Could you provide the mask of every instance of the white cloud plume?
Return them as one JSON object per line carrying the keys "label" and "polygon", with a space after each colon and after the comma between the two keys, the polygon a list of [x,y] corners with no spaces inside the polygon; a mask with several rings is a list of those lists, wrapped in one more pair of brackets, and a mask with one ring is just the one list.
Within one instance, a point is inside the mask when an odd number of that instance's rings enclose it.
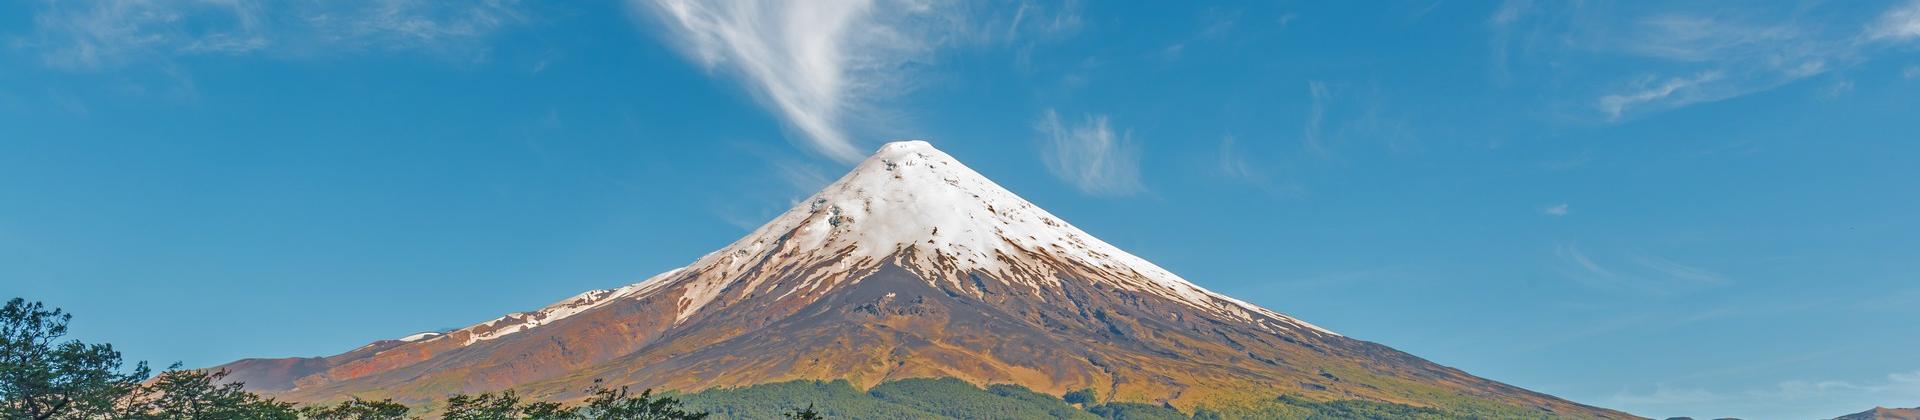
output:
{"label": "white cloud plume", "polygon": [[633,0],[638,9],[649,10],[662,19],[683,51],[710,70],[722,69],[738,78],[760,101],[805,138],[806,144],[822,154],[847,162],[865,155],[852,129],[857,118],[872,118],[875,102],[912,88],[902,73],[942,42],[942,36],[957,28],[958,13],[929,4],[906,1],[862,0],[789,1],[767,0],[711,1],[689,0]]}
{"label": "white cloud plume", "polygon": [[1123,131],[1117,135],[1110,126],[1108,117],[1103,115],[1088,115],[1079,124],[1070,126],[1063,124],[1055,111],[1050,109],[1043,116],[1036,126],[1042,135],[1042,156],[1050,172],[1087,194],[1103,196],[1121,196],[1134,194],[1144,190],[1139,177],[1139,149],[1132,141],[1130,132]]}
{"label": "white cloud plume", "polygon": [[386,0],[362,2],[273,2],[250,0],[108,0],[85,2],[45,2],[35,14],[31,31],[15,40],[16,46],[36,51],[46,66],[68,70],[98,70],[169,60],[176,57],[200,55],[245,55],[249,54],[310,55],[371,49],[422,50],[478,57],[486,48],[476,41],[520,19],[514,1],[439,2],[420,0]]}

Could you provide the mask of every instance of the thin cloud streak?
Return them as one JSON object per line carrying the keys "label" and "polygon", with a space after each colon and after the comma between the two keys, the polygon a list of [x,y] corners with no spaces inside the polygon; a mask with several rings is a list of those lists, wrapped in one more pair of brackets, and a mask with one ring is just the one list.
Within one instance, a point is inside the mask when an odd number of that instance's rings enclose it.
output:
{"label": "thin cloud streak", "polygon": [[1263,178],[1252,166],[1237,146],[1235,136],[1226,134],[1221,141],[1218,168],[1222,174],[1228,177],[1253,181],[1257,181]]}
{"label": "thin cloud streak", "polygon": [[1639,256],[1632,259],[1637,263],[1642,266],[1666,277],[1681,280],[1710,285],[1722,285],[1730,283],[1724,276],[1707,270],[1674,262],[1657,257],[1647,256]]}
{"label": "thin cloud streak", "polygon": [[477,41],[523,19],[515,1],[442,2],[400,0],[342,3],[303,3],[251,1],[113,0],[96,2],[48,2],[34,15],[32,32],[15,41],[17,47],[36,51],[46,67],[74,71],[94,71],[138,64],[165,63],[177,57],[213,55],[252,55],[311,56],[368,50],[425,51],[467,59],[485,56],[486,46]]}
{"label": "thin cloud streak", "polygon": [[1326,110],[1326,102],[1330,99],[1330,94],[1326,85],[1319,81],[1309,81],[1308,88],[1311,105],[1302,135],[1303,145],[1308,152],[1321,157],[1328,157],[1329,152],[1323,142],[1323,132]]}
{"label": "thin cloud streak", "polygon": [[1616,121],[1631,108],[1651,103],[1659,103],[1668,108],[1679,107],[1694,103],[1729,98],[1728,94],[1712,95],[1702,89],[1702,85],[1722,79],[1722,73],[1718,71],[1708,71],[1689,77],[1671,78],[1661,82],[1643,81],[1641,85],[1649,85],[1634,91],[1602,96],[1597,101],[1597,107],[1606,114],[1609,121]]}
{"label": "thin cloud streak", "polygon": [[1556,270],[1569,279],[1591,288],[1602,290],[1621,291],[1662,296],[1733,284],[1732,280],[1714,271],[1653,256],[1639,255],[1628,255],[1625,264],[1602,263],[1583,252],[1577,245],[1567,243],[1556,246],[1554,252],[1559,261]]}
{"label": "thin cloud streak", "polygon": [[1609,398],[1609,405],[1622,407],[1653,408],[1670,410],[1709,405],[1750,407],[1754,410],[1762,412],[1783,407],[1793,407],[1806,401],[1840,396],[1888,401],[1908,401],[1920,397],[1920,371],[1888,373],[1878,380],[1868,382],[1841,380],[1788,380],[1776,382],[1772,386],[1742,390],[1726,391],[1690,387],[1684,388],[1657,383],[1652,391],[1644,392],[1619,391]]}
{"label": "thin cloud streak", "polygon": [[[1575,87],[1570,96],[1587,98],[1577,105],[1611,123],[1638,116],[1754,94],[1885,57],[1897,44],[1920,38],[1920,1],[1904,2],[1878,14],[1862,17],[1801,11],[1767,14],[1749,9],[1698,10],[1659,3],[1604,5],[1510,1],[1493,11],[1488,21],[1493,54],[1493,79],[1503,87],[1517,79],[1528,79],[1557,86],[1601,86],[1596,89]],[[1629,63],[1628,67],[1587,75],[1578,72],[1531,75],[1515,73],[1523,67],[1544,72],[1586,59]],[[1599,78],[1588,83],[1573,83],[1583,76]],[[1622,80],[1605,80],[1621,73],[1632,75]]]}
{"label": "thin cloud streak", "polygon": [[1569,212],[1569,204],[1565,203],[1561,203],[1559,204],[1551,205],[1542,210],[1543,214],[1556,217],[1566,216]]}
{"label": "thin cloud streak", "polygon": [[1067,182],[1086,194],[1098,196],[1125,196],[1144,191],[1139,174],[1139,149],[1132,141],[1130,132],[1115,133],[1106,115],[1088,115],[1078,124],[1070,126],[1062,122],[1054,110],[1048,109],[1036,126],[1042,137],[1042,156],[1050,172],[1056,177]]}

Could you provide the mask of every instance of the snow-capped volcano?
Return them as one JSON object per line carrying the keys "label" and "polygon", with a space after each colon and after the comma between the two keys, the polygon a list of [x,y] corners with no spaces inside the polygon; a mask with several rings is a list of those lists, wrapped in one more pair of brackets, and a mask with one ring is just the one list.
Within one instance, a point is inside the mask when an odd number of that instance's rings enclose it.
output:
{"label": "snow-capped volcano", "polygon": [[[1250,321],[1264,329],[1303,328],[1322,335],[1334,332],[1207,290],[1091,236],[985,178],[924,141],[889,142],[839,180],[733,244],[709,254],[688,267],[673,270],[627,287],[588,291],[533,312],[515,313],[461,330],[470,332],[467,345],[554,322],[621,298],[639,298],[669,290],[682,290],[676,323],[696,313],[727,289],[738,287],[750,294],[774,293],[784,297],[856,282],[886,261],[958,290],[964,290],[968,272],[990,275],[1042,300],[1068,270],[1094,271],[1090,278],[1123,290],[1159,295],[1217,315]],[[795,270],[804,270],[803,281],[774,290],[768,282]],[[683,271],[703,273],[697,276],[673,276]]]}
{"label": "snow-capped volcano", "polygon": [[[1168,297],[1220,315],[1264,323],[1271,321],[1331,335],[1324,329],[1203,289],[1157,266],[1091,236],[985,178],[922,140],[888,143],[844,177],[746,237],[697,261],[691,268],[716,275],[698,284],[702,292],[729,287],[741,281],[746,290],[759,293],[776,274],[803,267],[822,267],[807,275],[809,281],[781,290],[785,293],[805,292],[861,279],[853,273],[872,270],[883,262],[896,263],[930,281],[947,281],[953,289],[963,289],[967,273],[990,275],[1044,300],[1043,290],[1058,288],[1059,276],[1072,268],[1098,272],[1092,278],[1125,290]],[[705,305],[715,295],[695,292],[686,301],[682,319]],[[755,266],[763,267],[757,276],[729,276]],[[1061,267],[1062,261],[1078,267]]]}
{"label": "snow-capped volcano", "polygon": [[1098,239],[996,184],[921,140],[889,143],[840,179],[745,237],[688,265],[624,287],[582,293],[536,311],[516,313],[450,332],[377,342],[347,354],[315,359],[248,359],[228,366],[248,387],[296,400],[323,400],[373,393],[414,400],[437,399],[446,393],[517,389],[536,395],[560,395],[579,390],[579,380],[602,379],[621,384],[689,390],[803,379],[847,379],[862,385],[913,377],[954,377],[977,383],[1015,383],[1050,393],[1088,387],[1119,400],[1191,404],[1273,396],[1274,392],[1333,398],[1362,398],[1418,404],[1435,392],[1568,414],[1610,418],[1616,414],[1468,375],[1376,344],[1354,340],[1294,318],[1217,294]]}

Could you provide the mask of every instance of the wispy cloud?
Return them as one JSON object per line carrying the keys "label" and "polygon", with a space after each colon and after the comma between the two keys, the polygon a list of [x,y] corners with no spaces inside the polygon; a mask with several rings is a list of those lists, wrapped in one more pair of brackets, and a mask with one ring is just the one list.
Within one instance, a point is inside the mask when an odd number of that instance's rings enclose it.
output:
{"label": "wispy cloud", "polygon": [[1656,295],[1667,295],[1710,287],[1732,284],[1732,280],[1714,271],[1657,257],[1644,255],[1630,255],[1610,263],[1603,263],[1582,251],[1577,245],[1567,243],[1556,246],[1555,255],[1559,259],[1557,270],[1569,279],[1595,289],[1632,292]]}
{"label": "wispy cloud", "polygon": [[1228,177],[1249,180],[1258,180],[1263,178],[1246,159],[1243,152],[1236,146],[1236,137],[1230,134],[1223,137],[1220,145],[1218,169],[1224,175]]}
{"label": "wispy cloud", "polygon": [[1564,171],[1576,169],[1583,167],[1590,163],[1592,160],[1591,152],[1583,151],[1579,155],[1569,158],[1556,160],[1544,161],[1539,163],[1539,167],[1552,171]]}
{"label": "wispy cloud", "polygon": [[1637,256],[1631,259],[1640,266],[1660,275],[1669,278],[1697,284],[1718,285],[1728,284],[1729,280],[1720,274],[1697,267],[1682,264],[1657,257],[1649,256]]}
{"label": "wispy cloud", "polygon": [[1904,5],[1895,7],[1885,12],[1869,30],[1869,36],[1874,39],[1893,40],[1905,40],[1920,38],[1920,1],[1909,1]]}
{"label": "wispy cloud", "polygon": [[994,33],[993,28],[1005,27],[1004,33],[1000,35],[1000,40],[1012,40],[1027,34],[1037,34],[1044,37],[1056,36],[1076,31],[1082,24],[1080,14],[1075,2],[1051,3],[1028,1],[1021,1],[1009,17],[988,17],[982,27],[987,29],[979,33],[989,37]]}
{"label": "wispy cloud", "polygon": [[1055,111],[1048,109],[1036,126],[1041,135],[1042,156],[1050,173],[1088,194],[1102,196],[1124,196],[1144,191],[1139,174],[1139,150],[1128,131],[1115,132],[1110,125],[1109,118],[1104,115],[1087,115],[1077,124],[1070,125],[1063,123]]}
{"label": "wispy cloud", "polygon": [[1543,214],[1556,217],[1565,216],[1569,213],[1569,204],[1565,203],[1560,203],[1554,205],[1548,206],[1542,210]]}
{"label": "wispy cloud", "polygon": [[1689,405],[1719,402],[1726,400],[1727,396],[1702,388],[1676,388],[1665,385],[1657,385],[1653,391],[1642,393],[1631,393],[1623,391],[1616,394],[1610,399],[1620,405],[1656,405],[1660,406]]}
{"label": "wispy cloud", "polygon": [[[141,1],[102,1],[98,2],[48,2],[35,14],[33,32],[17,42],[21,46],[36,50],[45,64],[52,67],[71,70],[92,69],[119,65],[137,59],[208,53],[243,53],[265,47],[265,40],[256,34],[260,17],[258,11],[236,3]],[[188,24],[201,21],[216,22],[190,31]]]}
{"label": "wispy cloud", "polygon": [[1303,129],[1302,138],[1303,146],[1308,152],[1321,157],[1327,157],[1330,153],[1323,141],[1323,129],[1326,117],[1326,103],[1331,96],[1325,83],[1318,81],[1309,81],[1308,90],[1311,102],[1309,112]]}
{"label": "wispy cloud", "polygon": [[1601,95],[1596,106],[1613,122],[1634,111],[1654,112],[1727,99],[1767,90],[1798,80],[1831,71],[1835,66],[1858,60],[1857,50],[1851,37],[1828,35],[1825,27],[1795,20],[1773,21],[1678,13],[1664,13],[1637,19],[1627,26],[1634,35],[1600,41],[1596,47],[1639,57],[1661,60],[1671,67],[1696,69],[1690,75],[1665,77],[1647,76],[1628,84],[1625,91]]}
{"label": "wispy cloud", "polygon": [[[1782,9],[1706,8],[1670,3],[1587,4],[1508,1],[1488,18],[1495,58],[1494,77],[1503,84],[1527,76],[1558,89],[1572,89],[1567,94],[1604,119],[1615,122],[1649,114],[1766,91],[1814,76],[1827,74],[1881,57],[1890,43],[1920,38],[1920,2],[1907,2],[1872,16],[1812,10],[1819,7]],[[1608,63],[1604,72],[1566,71],[1568,65],[1588,61]],[[1514,69],[1542,70],[1543,74],[1531,75]]]}
{"label": "wispy cloud", "polygon": [[[764,0],[720,1],[678,0],[635,0],[636,8],[661,18],[674,42],[693,59],[711,70],[723,70],[737,79],[819,153],[843,161],[857,160],[865,154],[857,131],[887,122],[863,118],[878,114],[874,103],[913,88],[905,72],[956,31],[962,11],[919,2],[858,0],[807,2]],[[1016,16],[1016,23],[1027,18],[1019,11]]]}
{"label": "wispy cloud", "polygon": [[1607,115],[1609,120],[1617,120],[1631,108],[1649,104],[1658,104],[1665,108],[1679,107],[1698,102],[1722,99],[1734,95],[1733,91],[1714,94],[1702,88],[1705,84],[1720,80],[1723,74],[1718,71],[1707,71],[1688,77],[1678,77],[1661,80],[1646,79],[1637,84],[1642,86],[1632,91],[1601,96],[1597,101],[1598,108]]}
{"label": "wispy cloud", "polygon": [[1392,100],[1377,86],[1356,86],[1309,80],[1306,85],[1308,97],[1308,108],[1300,131],[1300,145],[1304,155],[1325,160],[1340,160],[1342,149],[1350,147],[1379,147],[1393,153],[1418,153],[1421,145],[1414,126],[1408,119],[1387,105]]}
{"label": "wispy cloud", "polygon": [[1227,37],[1233,30],[1238,23],[1242,12],[1235,11],[1225,11],[1214,8],[1208,8],[1201,15],[1202,22],[1199,29],[1192,35],[1174,42],[1162,48],[1158,54],[1162,60],[1173,61],[1181,59],[1188,46],[1195,43],[1217,40]]}
{"label": "wispy cloud", "polygon": [[1294,168],[1287,159],[1279,159],[1269,156],[1262,158],[1258,150],[1263,143],[1246,144],[1238,137],[1232,134],[1222,136],[1218,149],[1218,159],[1210,168],[1214,173],[1226,178],[1243,182],[1264,192],[1284,196],[1296,196],[1305,194],[1307,190],[1298,180],[1290,176],[1290,169]]}
{"label": "wispy cloud", "polygon": [[330,29],[321,37],[324,42],[355,49],[421,50],[443,50],[449,48],[472,48],[484,51],[486,46],[468,43],[523,19],[514,0],[491,0],[471,2],[448,2],[425,0],[382,0],[368,3],[363,9],[321,10],[304,14],[303,19],[315,27]]}
{"label": "wispy cloud", "polygon": [[438,2],[419,0],[387,0],[360,2],[273,2],[242,0],[202,1],[180,0],[111,0],[90,2],[44,2],[35,14],[31,31],[15,39],[15,46],[35,51],[47,66],[67,70],[101,70],[146,63],[165,62],[179,56],[270,54],[304,56],[373,49],[398,50],[425,50],[471,58],[484,54],[485,46],[477,41],[521,19],[515,3],[509,0],[462,2]]}
{"label": "wispy cloud", "polygon": [[[1891,373],[1872,381],[1822,380],[1792,380],[1780,381],[1768,386],[1735,390],[1716,390],[1692,387],[1675,387],[1664,384],[1655,385],[1651,391],[1638,392],[1623,390],[1610,397],[1610,405],[1626,408],[1669,411],[1696,409],[1707,407],[1746,407],[1757,412],[1768,412],[1784,407],[1800,407],[1812,402],[1823,402],[1837,398],[1889,401],[1909,401],[1920,398],[1920,371]],[[1726,415],[1738,413],[1718,413],[1715,415]]]}
{"label": "wispy cloud", "polygon": [[1515,23],[1531,8],[1531,2],[1524,0],[1505,0],[1487,22],[1493,34],[1491,43],[1493,78],[1495,83],[1503,86],[1509,83],[1511,78],[1510,71],[1511,48]]}

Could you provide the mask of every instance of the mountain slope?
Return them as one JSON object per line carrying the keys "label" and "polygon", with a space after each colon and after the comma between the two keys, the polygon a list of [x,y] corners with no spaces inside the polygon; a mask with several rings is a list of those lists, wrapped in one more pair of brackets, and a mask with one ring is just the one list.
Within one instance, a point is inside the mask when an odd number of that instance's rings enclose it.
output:
{"label": "mountain slope", "polygon": [[1140,258],[1107,244],[1020,198],[922,141],[888,143],[849,174],[740,240],[685,267],[618,289],[590,291],[547,307],[412,341],[386,341],[359,351],[313,361],[241,361],[227,366],[239,378],[271,378],[257,389],[291,400],[316,401],[363,395],[426,401],[451,393],[513,388],[540,396],[569,396],[594,378],[635,386],[691,390],[807,379],[845,379],[862,387],[905,378],[953,377],[977,384],[1012,383],[1053,394],[1090,387],[1107,400],[1169,403],[1179,407],[1265,400],[1284,394],[1317,399],[1363,399],[1423,406],[1489,404],[1576,417],[1631,418],[1622,413],[1590,407],[1469,375],[1380,345],[1348,338],[1300,320],[1206,290]]}
{"label": "mountain slope", "polygon": [[1920,407],[1912,408],[1894,408],[1877,407],[1867,411],[1847,415],[1836,418],[1836,420],[1920,420]]}

